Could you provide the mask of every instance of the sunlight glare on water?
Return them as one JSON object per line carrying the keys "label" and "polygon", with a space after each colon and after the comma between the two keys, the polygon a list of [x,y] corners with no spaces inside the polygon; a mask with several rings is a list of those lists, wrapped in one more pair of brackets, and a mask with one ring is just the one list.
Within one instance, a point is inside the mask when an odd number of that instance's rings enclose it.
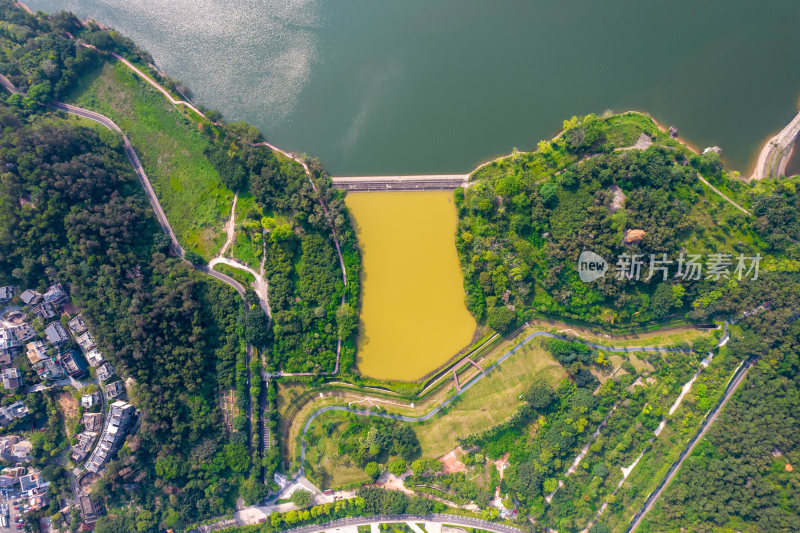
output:
{"label": "sunlight glare on water", "polygon": [[766,3],[749,0],[674,0],[667,2],[632,0],[257,0],[27,0],[32,8],[52,12],[67,8],[116,28],[150,52],[163,71],[189,85],[202,105],[221,110],[229,121],[246,120],[259,128],[269,141],[287,150],[315,155],[333,176],[462,173],[515,147],[525,151],[558,131],[563,119],[592,112],[639,110],[652,114],[659,122],[678,126],[680,136],[698,147],[721,146],[726,163],[747,174],[762,143],[792,119],[800,90],[800,69],[794,68],[800,43],[800,1],[774,0]]}

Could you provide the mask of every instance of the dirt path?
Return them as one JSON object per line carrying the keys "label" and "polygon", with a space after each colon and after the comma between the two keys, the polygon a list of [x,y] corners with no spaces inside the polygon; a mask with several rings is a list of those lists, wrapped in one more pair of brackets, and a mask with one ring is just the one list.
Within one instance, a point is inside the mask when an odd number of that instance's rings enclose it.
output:
{"label": "dirt path", "polygon": [[253,287],[259,299],[259,305],[268,317],[272,317],[268,296],[268,282],[264,276],[247,265],[241,264],[232,259],[217,256],[208,263],[209,268],[213,269],[217,264],[224,264],[233,268],[245,271],[254,277]]}
{"label": "dirt path", "polygon": [[236,224],[235,219],[238,196],[238,191],[234,196],[230,218],[226,224],[225,229],[227,236],[226,241],[216,256],[209,262],[208,266],[212,269],[219,264],[223,264],[249,273],[254,277],[254,281],[252,285],[259,299],[259,305],[271,320],[272,315],[269,300],[269,287],[268,282],[264,274],[265,254],[265,250],[262,249],[262,259],[260,265],[260,270],[258,273],[248,265],[240,263],[236,260],[224,257],[230,247],[235,239],[236,231]]}
{"label": "dirt path", "polygon": [[[341,269],[344,285],[347,286],[346,269],[343,260],[340,244],[337,237],[335,224],[313,180],[312,174],[308,166],[305,162],[291,154],[265,141],[257,145],[262,145],[280,153],[296,162],[302,166],[308,177],[311,187],[318,196],[318,200],[329,222]],[[271,310],[268,299],[268,283],[263,274],[263,260],[261,267],[262,272],[258,273],[249,267],[221,257],[216,257],[209,263],[208,268],[213,271],[213,266],[221,263],[250,273],[255,278],[254,289],[259,298],[259,305],[271,319]],[[205,114],[198,109],[190,102],[174,99],[166,89],[126,59],[112,52],[112,56],[124,64],[140,77],[160,92],[174,105],[184,105],[203,118],[208,120]],[[327,375],[334,375],[338,373],[342,341],[340,337],[337,341],[336,361],[334,370],[329,373],[321,373]],[[312,375],[304,373],[302,374],[281,374],[286,376],[297,375]],[[93,48],[90,44],[79,43],[83,46]],[[341,304],[345,303],[345,294],[343,294]]]}
{"label": "dirt path", "polygon": [[644,516],[650,511],[665,489],[675,476],[683,463],[716,420],[720,412],[730,399],[742,383],[754,361],[748,361],[737,369],[735,374],[721,400],[703,423],[699,430],[670,469],[658,488],[650,494],[642,508],[637,513],[632,520],[630,525],[625,533],[630,533],[636,530]]}
{"label": "dirt path", "polygon": [[225,229],[227,236],[226,241],[221,249],[217,255],[220,256],[224,256],[226,252],[231,245],[235,237],[235,230],[236,226],[235,221],[235,213],[236,205],[238,197],[238,190],[234,196],[232,206],[230,219],[228,221],[225,225]]}

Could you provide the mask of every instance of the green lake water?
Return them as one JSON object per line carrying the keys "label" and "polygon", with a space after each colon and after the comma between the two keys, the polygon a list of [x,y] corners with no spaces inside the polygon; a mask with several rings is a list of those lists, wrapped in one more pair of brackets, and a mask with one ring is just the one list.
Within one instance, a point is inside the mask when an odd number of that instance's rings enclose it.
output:
{"label": "green lake water", "polygon": [[516,148],[529,149],[559,129],[562,120],[574,114],[633,109],[650,112],[658,121],[678,126],[681,136],[697,146],[720,145],[729,165],[747,172],[761,143],[790,120],[796,111],[800,89],[800,69],[796,68],[800,39],[800,3],[796,0],[672,0],[336,0],[29,0],[30,7],[50,12],[65,8],[115,27],[152,53],[160,68],[191,86],[199,103],[222,110],[229,120],[248,120],[282,148],[316,155],[333,175],[466,172],[482,161]]}

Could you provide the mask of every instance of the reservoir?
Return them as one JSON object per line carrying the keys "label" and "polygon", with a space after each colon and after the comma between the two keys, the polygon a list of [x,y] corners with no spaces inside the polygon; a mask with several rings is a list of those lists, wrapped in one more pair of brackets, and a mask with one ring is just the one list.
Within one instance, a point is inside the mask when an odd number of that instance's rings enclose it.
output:
{"label": "reservoir", "polygon": [[634,109],[648,112],[665,125],[676,124],[682,137],[699,147],[719,145],[728,164],[748,176],[760,145],[795,115],[800,91],[800,69],[796,68],[800,37],[800,3],[796,0],[757,2],[750,0],[434,0],[230,0],[27,0],[32,8],[52,12],[66,8],[119,29],[151,53],[160,68],[193,89],[198,103],[221,110],[228,120],[246,120],[257,126],[269,140],[287,150],[316,155],[332,175],[371,175],[465,173],[481,162],[516,148],[527,151],[560,129],[561,121],[573,115]]}
{"label": "reservoir", "polygon": [[362,306],[357,365],[362,375],[382,379],[413,381],[434,370],[469,345],[477,324],[466,308],[463,282],[455,242],[457,216],[452,191],[427,192],[376,192],[347,194],[346,202],[354,221],[363,255],[362,286]]}

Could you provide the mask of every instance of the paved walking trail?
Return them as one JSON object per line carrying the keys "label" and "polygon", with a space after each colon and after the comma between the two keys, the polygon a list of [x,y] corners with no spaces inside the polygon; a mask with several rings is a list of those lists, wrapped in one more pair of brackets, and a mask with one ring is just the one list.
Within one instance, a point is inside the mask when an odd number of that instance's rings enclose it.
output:
{"label": "paved walking trail", "polygon": [[343,411],[362,416],[374,416],[407,422],[423,422],[430,419],[443,409],[450,405],[457,398],[532,340],[538,337],[543,337],[577,342],[596,349],[617,353],[640,352],[655,352],[662,351],[678,353],[690,353],[690,350],[667,348],[654,346],[644,347],[610,347],[570,337],[558,335],[545,331],[535,331],[527,336],[492,365],[488,367],[463,386],[452,396],[448,397],[426,414],[416,417],[375,412],[365,409],[358,409],[341,406],[327,406],[319,409],[312,414],[304,425],[301,442],[300,473],[303,474],[306,451],[306,435],[313,421],[321,414],[331,411]]}

